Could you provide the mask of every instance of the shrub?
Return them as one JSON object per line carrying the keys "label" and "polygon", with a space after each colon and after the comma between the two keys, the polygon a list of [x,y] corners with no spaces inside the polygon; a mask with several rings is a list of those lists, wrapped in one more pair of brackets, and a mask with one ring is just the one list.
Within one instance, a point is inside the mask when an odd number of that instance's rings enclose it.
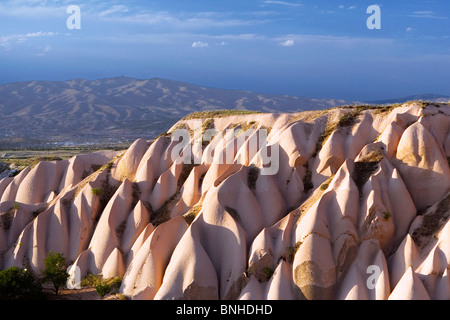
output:
{"label": "shrub", "polygon": [[99,284],[95,286],[96,291],[99,295],[102,300],[106,294],[107,295],[110,292],[111,288],[109,285],[105,284]]}
{"label": "shrub", "polygon": [[102,299],[108,294],[113,293],[117,293],[120,287],[122,280],[122,279],[118,277],[113,277],[115,278],[105,279],[101,279],[100,282],[95,285],[96,292],[98,293],[101,299]]}
{"label": "shrub", "polygon": [[43,298],[41,284],[35,279],[32,273],[25,269],[20,268],[16,267],[12,267],[2,271],[0,271],[0,300],[34,300]]}
{"label": "shrub", "polygon": [[103,192],[101,188],[93,188],[91,191],[93,195],[97,196],[101,196]]}
{"label": "shrub", "polygon": [[263,271],[266,277],[267,282],[268,281],[268,279],[269,281],[272,276],[274,272],[274,270],[272,268],[268,267],[264,267]]}
{"label": "shrub", "polygon": [[65,259],[63,255],[59,253],[54,253],[50,251],[47,256],[44,260],[45,269],[43,273],[44,281],[49,281],[53,284],[56,296],[58,294],[59,288],[62,285],[66,283],[69,276],[67,272],[66,264]]}
{"label": "shrub", "polygon": [[320,190],[325,191],[327,188],[328,190],[329,184],[327,183],[325,183],[320,186]]}

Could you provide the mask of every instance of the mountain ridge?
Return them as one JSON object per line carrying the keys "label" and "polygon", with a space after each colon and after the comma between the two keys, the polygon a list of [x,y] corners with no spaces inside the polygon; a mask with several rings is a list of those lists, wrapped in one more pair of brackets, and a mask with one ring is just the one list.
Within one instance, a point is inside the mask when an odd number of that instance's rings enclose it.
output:
{"label": "mountain ridge", "polygon": [[[311,109],[332,107],[349,103],[348,101],[332,99],[313,99],[284,95],[271,95],[242,90],[227,90],[195,85],[184,82],[159,78],[141,79],[121,76],[94,80],[74,79],[63,81],[23,81],[0,85],[0,139],[23,138],[28,142],[32,138],[44,143],[71,141],[72,142],[89,142],[125,139],[132,141],[139,137],[153,138],[166,130],[180,118],[192,112],[217,109],[244,109],[265,112],[296,112]],[[17,123],[22,125],[18,130]]]}
{"label": "mountain ridge", "polygon": [[23,147],[21,148],[84,145],[106,145],[133,141],[141,137],[152,139],[161,133],[166,131],[179,119],[193,112],[222,109],[247,110],[270,113],[291,113],[311,110],[326,109],[346,105],[362,104],[360,102],[337,99],[321,99],[284,95],[267,94],[244,90],[222,89],[197,85],[186,82],[159,78],[141,79],[123,76],[91,80],[79,78],[62,81],[21,81],[0,85],[0,148]]}

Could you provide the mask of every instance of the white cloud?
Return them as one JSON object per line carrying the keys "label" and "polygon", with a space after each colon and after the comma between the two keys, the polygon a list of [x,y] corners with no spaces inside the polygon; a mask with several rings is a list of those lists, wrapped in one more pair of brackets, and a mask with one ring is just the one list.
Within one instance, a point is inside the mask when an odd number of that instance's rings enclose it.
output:
{"label": "white cloud", "polygon": [[290,47],[294,45],[295,44],[294,40],[290,39],[287,40],[280,43],[280,45],[284,47]]}
{"label": "white cloud", "polygon": [[421,18],[440,19],[448,19],[448,17],[446,16],[441,16],[437,15],[434,11],[415,11],[409,16],[412,17],[417,18]]}
{"label": "white cloud", "polygon": [[202,48],[210,46],[208,44],[208,43],[200,41],[197,41],[193,43],[192,46],[194,48]]}
{"label": "white cloud", "polygon": [[262,2],[265,4],[268,4],[281,5],[295,7],[299,7],[304,6],[301,3],[295,2],[280,1],[272,0],[267,0]]}
{"label": "white cloud", "polygon": [[357,8],[355,5],[353,5],[349,7],[348,6],[348,10],[353,10]]}
{"label": "white cloud", "polygon": [[100,16],[103,17],[117,13],[126,13],[129,11],[127,7],[123,5],[113,5],[112,7],[99,13]]}
{"label": "white cloud", "polygon": [[40,31],[31,33],[23,34],[16,34],[12,35],[0,36],[0,46],[1,46],[6,49],[10,49],[13,43],[22,43],[26,41],[31,38],[46,37],[48,37],[56,35],[58,33],[50,32],[45,32]]}
{"label": "white cloud", "polygon": [[412,29],[414,28],[408,27],[406,28],[406,32],[410,32],[414,30]]}

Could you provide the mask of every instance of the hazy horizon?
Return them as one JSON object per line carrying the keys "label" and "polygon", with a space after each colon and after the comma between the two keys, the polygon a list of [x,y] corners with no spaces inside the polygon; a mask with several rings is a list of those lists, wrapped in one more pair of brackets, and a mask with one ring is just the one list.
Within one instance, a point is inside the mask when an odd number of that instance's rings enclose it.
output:
{"label": "hazy horizon", "polygon": [[[450,3],[441,1],[411,1],[400,3],[347,0],[337,1],[274,1],[270,0],[228,1],[124,1],[10,0],[0,3],[0,83],[41,80],[54,81],[66,81],[72,79],[92,80],[124,76],[141,79],[161,78],[221,89],[246,90],[268,94],[289,95],[314,98],[328,98],[363,101],[374,101],[429,93],[449,96],[450,71]],[[380,9],[381,29],[368,29],[367,22],[373,15],[366,10],[375,3]],[[69,5],[76,5],[80,10],[80,21],[72,20],[74,11],[68,11]],[[79,22],[79,28],[69,28],[70,23]]]}

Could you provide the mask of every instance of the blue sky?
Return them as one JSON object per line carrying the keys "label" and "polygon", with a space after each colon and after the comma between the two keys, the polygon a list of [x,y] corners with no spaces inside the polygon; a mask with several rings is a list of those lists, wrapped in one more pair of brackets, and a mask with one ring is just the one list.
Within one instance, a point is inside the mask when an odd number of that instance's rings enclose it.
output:
{"label": "blue sky", "polygon": [[[204,0],[200,1],[178,0],[81,1],[73,0],[1,0],[0,5],[0,83],[30,80],[66,80],[76,78],[96,79],[123,75],[140,78],[159,77],[219,88],[249,90],[267,93],[286,94],[317,98],[339,98],[364,101],[397,97],[422,93],[450,94],[450,1],[435,1],[315,0],[291,0],[287,1],[267,0]],[[381,30],[367,29],[367,7],[375,4],[381,8]],[[65,21],[71,16],[66,12],[68,5],[78,5],[81,10],[81,29],[69,30]]]}

